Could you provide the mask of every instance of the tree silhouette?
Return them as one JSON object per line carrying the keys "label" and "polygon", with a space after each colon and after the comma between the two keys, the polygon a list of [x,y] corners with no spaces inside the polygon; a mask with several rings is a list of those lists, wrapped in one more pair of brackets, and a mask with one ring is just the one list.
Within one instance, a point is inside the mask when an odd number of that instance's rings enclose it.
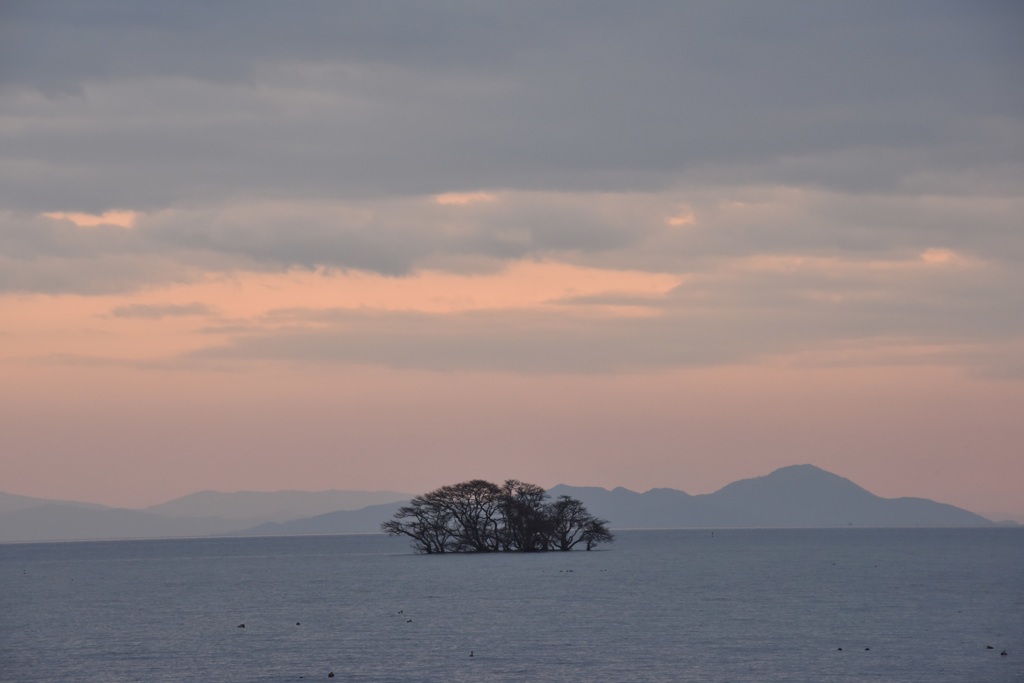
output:
{"label": "tree silhouette", "polygon": [[550,525],[548,517],[545,512],[547,494],[543,488],[516,480],[507,480],[502,488],[502,500],[504,519],[503,549],[530,552],[547,550]]}
{"label": "tree silhouette", "polygon": [[488,481],[477,479],[443,487],[413,498],[409,505],[400,507],[392,519],[381,524],[385,534],[410,536],[416,551],[423,553],[520,551],[533,552],[552,550],[569,551],[581,543],[589,550],[599,543],[613,542],[614,537],[607,527],[607,522],[590,514],[579,500],[563,495],[551,503],[544,489],[536,485],[509,479],[500,487]]}

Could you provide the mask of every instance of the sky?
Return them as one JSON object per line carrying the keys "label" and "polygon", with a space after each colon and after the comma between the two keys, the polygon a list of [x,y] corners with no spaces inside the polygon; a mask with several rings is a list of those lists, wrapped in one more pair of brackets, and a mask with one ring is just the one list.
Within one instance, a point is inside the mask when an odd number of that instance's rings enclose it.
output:
{"label": "sky", "polygon": [[1024,313],[1024,6],[1016,2],[486,2],[173,2],[3,0],[0,20],[0,491],[140,508],[199,490],[364,489],[421,492],[469,478],[705,492],[791,464],[813,463],[882,495],[930,497],[991,516],[1024,520]]}

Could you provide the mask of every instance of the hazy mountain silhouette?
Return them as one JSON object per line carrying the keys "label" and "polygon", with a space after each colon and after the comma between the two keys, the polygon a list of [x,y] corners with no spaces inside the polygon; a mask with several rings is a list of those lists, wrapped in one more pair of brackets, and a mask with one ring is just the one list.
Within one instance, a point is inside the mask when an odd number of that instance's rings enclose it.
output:
{"label": "hazy mountain silhouette", "polygon": [[0,492],[0,513],[14,512],[17,511],[48,504],[69,506],[80,509],[93,509],[97,510],[110,509],[117,509],[98,504],[59,500],[44,499]]}
{"label": "hazy mountain silhouette", "polygon": [[[720,528],[724,527],[777,528],[827,527],[990,526],[992,521],[960,508],[920,498],[885,499],[877,496],[848,480],[811,465],[798,465],[779,469],[765,476],[735,482],[711,494],[691,495],[674,489],[662,488],[640,493],[619,487],[612,490],[596,487],[556,486],[549,490],[550,496],[569,495],[584,502],[590,512],[609,521],[612,529],[648,528]],[[397,505],[381,505],[374,508],[375,517],[363,510],[355,512],[338,512],[276,525],[264,525],[241,533],[259,534],[371,533],[378,529],[380,523],[388,519]]]}
{"label": "hazy mountain silhouette", "polygon": [[214,491],[197,492],[165,503],[145,508],[147,512],[176,517],[217,517],[234,520],[243,520],[251,524],[263,522],[280,522],[342,510],[357,510],[373,505],[409,500],[413,494],[393,491],[368,491],[329,490],[317,492],[285,491],[265,492],[245,491],[229,493]]}
{"label": "hazy mountain silhouette", "polygon": [[988,526],[994,522],[966,510],[921,498],[882,499],[849,480],[811,465],[796,465],[778,469],[765,476],[737,481],[713,493],[692,496],[672,489],[655,489],[642,494],[620,488],[611,490],[560,485],[549,490],[550,495],[571,495],[584,501],[591,512],[610,521],[613,528],[760,527],[825,527]]}
{"label": "hazy mountain silhouette", "polygon": [[349,511],[339,511],[281,523],[267,523],[236,533],[240,535],[297,535],[374,533],[379,532],[381,523],[391,517],[397,509],[407,501],[374,505],[359,510]]}
{"label": "hazy mountain silhouette", "polygon": [[304,518],[329,510],[355,510],[383,500],[398,501],[411,499],[411,494],[396,492],[338,491],[304,492],[297,491],[228,493],[204,491],[141,510],[124,509],[92,504],[43,499],[0,492],[0,542],[88,540],[132,538],[192,537],[223,534],[268,522]]}
{"label": "hazy mountain silhouette", "polygon": [[205,536],[229,531],[237,522],[215,518],[181,518],[165,517],[144,511],[112,508],[91,508],[59,503],[47,503],[40,505],[0,514],[0,542],[57,541]]}
{"label": "hazy mountain silhouette", "polygon": [[[765,476],[737,481],[711,494],[693,495],[665,487],[641,493],[622,488],[575,487],[561,484],[549,490],[550,496],[570,495],[583,501],[591,513],[608,520],[612,529],[649,528],[721,528],[840,527],[989,526],[995,523],[967,510],[921,498],[881,498],[850,481],[809,464],[781,468]],[[0,542],[173,537],[216,535],[272,535],[374,533],[410,495],[392,492],[332,491],[310,492],[229,493],[201,492],[142,510],[129,510],[63,501],[53,501],[0,493]],[[379,498],[400,497],[387,503]],[[335,509],[317,515],[326,506]],[[377,504],[359,506],[369,499]]]}

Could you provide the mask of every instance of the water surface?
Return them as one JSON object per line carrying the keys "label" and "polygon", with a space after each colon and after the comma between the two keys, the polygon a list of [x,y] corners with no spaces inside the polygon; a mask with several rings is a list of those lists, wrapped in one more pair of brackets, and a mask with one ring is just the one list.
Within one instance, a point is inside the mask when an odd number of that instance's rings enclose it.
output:
{"label": "water surface", "polygon": [[1024,681],[1024,529],[620,531],[617,542],[591,552],[425,556],[413,554],[405,540],[380,536],[340,536],[0,545],[0,681],[323,681],[331,670],[342,681],[922,681]]}

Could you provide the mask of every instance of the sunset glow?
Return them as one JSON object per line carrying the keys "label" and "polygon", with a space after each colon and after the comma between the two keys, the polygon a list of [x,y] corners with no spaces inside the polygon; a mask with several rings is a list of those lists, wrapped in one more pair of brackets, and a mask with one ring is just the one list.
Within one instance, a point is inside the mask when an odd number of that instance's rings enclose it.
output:
{"label": "sunset glow", "polygon": [[510,5],[306,8],[254,5],[241,31],[236,7],[138,6],[130,12],[16,3],[4,15],[0,187],[0,492],[140,507],[203,489],[379,489],[419,491],[468,477],[701,492],[788,465],[811,462],[882,495],[929,497],[991,516],[1024,520],[1024,296],[1022,58],[1010,20],[963,5],[919,14],[892,6],[748,7],[745,19],[713,4],[698,11],[684,3],[537,13]]}

